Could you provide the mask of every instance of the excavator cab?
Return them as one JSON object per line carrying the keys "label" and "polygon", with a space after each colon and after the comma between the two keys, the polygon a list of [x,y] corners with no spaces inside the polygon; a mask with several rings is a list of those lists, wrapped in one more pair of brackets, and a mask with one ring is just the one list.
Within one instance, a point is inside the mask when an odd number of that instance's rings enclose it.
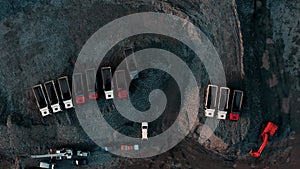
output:
{"label": "excavator cab", "polygon": [[268,136],[273,136],[278,128],[278,126],[271,122],[268,122],[268,123],[261,135],[263,137],[266,133],[270,135]]}
{"label": "excavator cab", "polygon": [[261,146],[260,146],[258,150],[254,151],[252,148],[250,151],[250,155],[252,155],[252,156],[257,158],[260,157],[261,154],[264,148],[266,147],[268,140],[269,137],[274,135],[278,128],[278,126],[271,122],[268,122],[266,126],[261,134],[261,135],[263,142]]}

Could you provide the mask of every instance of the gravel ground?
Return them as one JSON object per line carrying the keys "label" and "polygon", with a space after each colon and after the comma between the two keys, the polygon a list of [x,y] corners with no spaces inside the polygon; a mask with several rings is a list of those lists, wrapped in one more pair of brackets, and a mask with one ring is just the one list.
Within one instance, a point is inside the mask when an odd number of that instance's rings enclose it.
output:
{"label": "gravel ground", "polygon": [[[141,168],[145,166],[150,168],[282,168],[289,165],[293,167],[297,166],[296,157],[299,146],[299,101],[299,18],[299,1],[251,1],[238,0],[224,1],[220,0],[214,1],[201,0],[197,1],[182,1],[178,0],[166,1],[118,1],[72,1],[68,0],[44,1],[13,1],[5,0],[1,2],[0,17],[0,98],[0,165],[6,168],[27,168],[31,166],[36,166],[38,161],[28,159],[27,155],[35,153],[46,153],[50,147],[66,147],[87,149],[92,152],[89,168]],[[205,144],[198,143],[199,132],[205,119],[203,115],[204,89],[200,89],[201,103],[198,119],[193,131],[177,146],[167,152],[152,158],[140,159],[130,159],[118,157],[101,151],[88,137],[80,126],[74,110],[65,111],[49,117],[42,118],[35,104],[31,86],[66,75],[71,76],[76,59],[83,45],[92,34],[105,24],[127,14],[150,11],[169,13],[188,19],[201,29],[208,37],[214,45],[219,54],[225,69],[227,83],[230,88],[244,90],[246,95],[241,118],[236,124],[229,121],[221,121],[217,129]],[[110,59],[105,64],[116,66],[122,53],[122,46],[135,42],[136,50],[152,47],[156,47],[168,50],[181,57],[191,68],[201,82],[201,86],[206,86],[209,82],[202,63],[195,59],[194,54],[185,46],[174,40],[159,36],[149,37],[143,35],[127,39],[115,46],[108,55]],[[279,125],[279,130],[276,134],[260,159],[252,159],[248,153],[249,149],[259,145],[258,139],[262,126],[268,121],[273,121]],[[127,119],[115,120],[120,118],[111,102],[105,102],[102,97],[99,102],[105,109],[106,117],[113,127],[124,133],[134,133],[138,125],[129,123]],[[171,93],[174,87],[166,85],[170,80],[162,72],[136,82],[136,85],[144,85],[146,80],[150,90],[153,85],[162,89],[170,89]],[[139,91],[133,89],[133,104],[149,106],[147,100],[139,98]],[[153,130],[158,133],[162,132],[168,125],[154,125]],[[165,81],[150,83],[157,76],[164,77]],[[168,123],[172,122],[174,116],[166,114],[165,119]]]}

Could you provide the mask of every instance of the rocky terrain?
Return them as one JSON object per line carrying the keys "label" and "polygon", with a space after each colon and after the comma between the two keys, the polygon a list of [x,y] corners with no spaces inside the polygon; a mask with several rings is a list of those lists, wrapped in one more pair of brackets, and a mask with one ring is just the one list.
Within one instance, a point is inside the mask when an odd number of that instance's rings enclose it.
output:
{"label": "rocky terrain", "polygon": [[[300,83],[299,79],[300,41],[300,4],[296,1],[273,1],[231,0],[227,1],[219,0],[214,1],[198,0],[189,1],[173,0],[167,1],[145,0],[137,1],[105,0],[73,1],[69,0],[37,1],[2,0],[0,14],[0,97],[0,167],[5,168],[29,168],[37,165],[39,161],[26,158],[30,154],[46,153],[50,147],[67,147],[85,149],[92,152],[89,168],[276,168],[300,168],[297,159],[299,152],[300,127],[299,122],[300,114],[299,101]],[[37,84],[66,75],[71,77],[77,57],[82,47],[90,36],[100,28],[115,19],[129,14],[148,11],[161,12],[176,15],[189,20],[201,29],[211,41],[219,54],[225,70],[228,88],[245,90],[245,99],[241,119],[235,123],[228,120],[221,121],[217,129],[209,139],[203,144],[199,144],[199,136],[201,129],[208,127],[203,124],[205,118],[203,114],[204,88],[200,89],[201,103],[198,118],[193,130],[185,139],[170,151],[154,157],[142,159],[131,159],[118,157],[102,151],[89,139],[80,126],[74,110],[69,110],[43,118],[37,109],[31,87]],[[107,64],[115,65],[122,55],[122,47],[134,43],[137,50],[153,47],[165,49],[179,56],[189,65],[198,65],[192,68],[193,72],[201,77],[201,86],[206,86],[209,82],[203,64],[194,58],[193,52],[177,41],[160,36],[152,36],[140,35],[123,41],[116,45],[108,55]],[[263,126],[268,121],[272,121],[279,126],[279,130],[263,153],[262,158],[254,159],[249,154],[249,149],[260,145],[258,138]],[[111,112],[106,117],[113,127],[126,134],[139,135],[135,131],[140,125],[130,123],[125,119],[118,120],[120,116],[115,110],[112,102],[105,102],[102,106],[106,108],[105,112]],[[136,85],[142,85],[146,83],[150,90],[154,86],[167,91],[168,86],[164,85],[170,78],[162,73],[152,74],[136,81]],[[133,95],[133,104],[147,106],[147,97],[140,98],[140,92],[149,92],[136,90]],[[158,133],[163,132],[169,125],[161,125],[157,122],[151,129]],[[158,75],[166,80],[159,83],[150,83]],[[164,117],[172,121],[173,116],[166,114]],[[105,101],[102,97],[99,102]]]}

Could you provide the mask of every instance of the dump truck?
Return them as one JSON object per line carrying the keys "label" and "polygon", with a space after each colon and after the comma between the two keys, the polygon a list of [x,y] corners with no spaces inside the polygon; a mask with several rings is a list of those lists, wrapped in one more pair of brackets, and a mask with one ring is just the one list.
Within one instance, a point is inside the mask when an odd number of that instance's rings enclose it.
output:
{"label": "dump truck", "polygon": [[105,94],[105,98],[108,99],[112,99],[114,98],[113,87],[112,78],[111,67],[102,67],[101,70],[103,86],[103,89]]}
{"label": "dump truck", "polygon": [[[138,74],[137,65],[134,53],[134,51],[133,47],[128,47],[124,49],[124,56],[126,65],[131,79],[135,79],[138,78]],[[132,57],[129,57],[127,56],[132,55]]]}
{"label": "dump truck", "polygon": [[34,87],[32,88],[34,96],[36,100],[36,103],[43,117],[44,116],[50,115],[50,112],[48,108],[48,103],[44,92],[41,84],[37,84],[39,85],[32,86]]}
{"label": "dump truck", "polygon": [[220,92],[219,99],[218,110],[217,119],[226,119],[226,117],[228,109],[228,105],[229,99],[230,89],[227,87],[220,87]]}
{"label": "dump truck", "polygon": [[90,100],[94,100],[98,99],[99,96],[98,93],[96,78],[96,72],[94,68],[90,68],[92,69],[87,69],[86,72],[87,89],[88,91],[88,97]]}
{"label": "dump truck", "polygon": [[115,72],[116,86],[118,94],[118,97],[121,99],[126,98],[128,97],[127,88],[126,75],[124,70],[118,70]]}
{"label": "dump truck", "polygon": [[230,113],[230,120],[233,121],[238,121],[240,116],[242,106],[243,96],[243,91],[239,90],[234,90],[233,95],[231,108]]}
{"label": "dump truck", "polygon": [[208,85],[206,92],[205,102],[204,107],[204,116],[209,117],[214,117],[214,113],[216,108],[217,100],[217,98],[218,86],[214,85],[210,85],[212,84]]}
{"label": "dump truck", "polygon": [[52,109],[52,112],[55,113],[61,111],[61,106],[60,108],[59,100],[56,88],[55,89],[55,85],[53,80],[51,80],[49,81],[44,83],[44,86],[46,90],[48,100]]}
{"label": "dump truck", "polygon": [[266,146],[269,138],[270,137],[274,135],[278,128],[278,126],[272,122],[268,122],[266,126],[260,136],[260,137],[263,141],[261,145],[257,150],[251,149],[250,151],[250,155],[257,158],[260,157],[260,156],[262,152]]}
{"label": "dump truck", "polygon": [[73,76],[73,84],[74,90],[75,100],[76,104],[84,104],[86,101],[84,94],[84,89],[83,80],[82,73],[74,73]]}
{"label": "dump truck", "polygon": [[58,84],[61,98],[64,104],[64,106],[67,110],[68,109],[73,107],[72,97],[70,87],[68,80],[68,77],[66,76],[62,77],[61,76],[58,80]]}

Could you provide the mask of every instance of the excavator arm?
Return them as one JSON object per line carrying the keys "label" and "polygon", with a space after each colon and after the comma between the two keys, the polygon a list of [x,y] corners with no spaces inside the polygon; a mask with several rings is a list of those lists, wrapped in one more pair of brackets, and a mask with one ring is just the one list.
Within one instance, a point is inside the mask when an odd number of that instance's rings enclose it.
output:
{"label": "excavator arm", "polygon": [[254,151],[252,148],[250,151],[250,155],[252,155],[252,156],[257,158],[260,157],[261,154],[265,147],[266,147],[269,137],[274,135],[276,131],[278,128],[278,126],[271,122],[268,122],[267,126],[265,128],[261,134],[262,140],[263,138],[263,142],[262,144],[257,151]]}

